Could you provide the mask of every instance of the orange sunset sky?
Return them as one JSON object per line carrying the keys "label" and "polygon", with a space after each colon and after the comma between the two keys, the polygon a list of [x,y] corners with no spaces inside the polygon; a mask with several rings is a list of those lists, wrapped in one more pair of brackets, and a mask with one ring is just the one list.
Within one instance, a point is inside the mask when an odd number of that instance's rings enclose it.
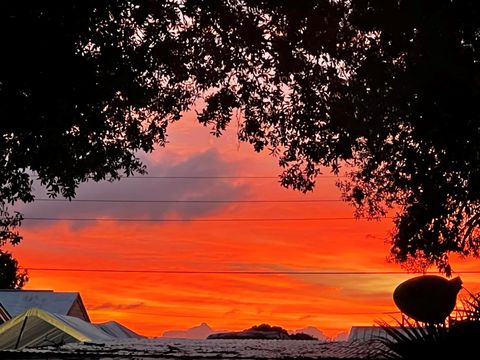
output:
{"label": "orange sunset sky", "polygon": [[[21,265],[28,268],[55,268],[145,270],[219,271],[400,271],[400,266],[386,262],[389,247],[387,241],[393,220],[373,221],[346,219],[310,221],[218,222],[191,222],[37,221],[25,219],[22,228],[23,242],[13,250]],[[349,275],[247,274],[190,274],[67,272],[30,269],[27,289],[49,289],[80,292],[93,322],[116,320],[144,335],[160,337],[165,330],[184,329],[206,322],[216,330],[240,330],[264,322],[290,329],[314,326],[332,337],[354,325],[371,325],[378,319],[388,320],[395,309],[391,295],[397,284],[414,275],[409,274]],[[353,218],[353,209],[342,202],[333,177],[328,173],[318,179],[315,191],[306,195],[282,188],[276,178],[248,179],[237,177],[254,176],[276,177],[280,172],[275,159],[266,153],[256,154],[248,144],[237,142],[234,123],[219,140],[210,134],[189,115],[169,128],[169,145],[144,156],[150,176],[233,176],[237,179],[127,179],[114,183],[86,183],[79,188],[77,199],[156,200],[327,200],[332,201],[292,203],[147,203],[37,202],[16,207],[27,217],[182,219],[257,218]],[[480,290],[478,275],[461,274],[465,287],[471,291]],[[459,271],[478,270],[478,260],[455,261],[454,269]],[[47,198],[38,185],[36,191],[38,199]]]}

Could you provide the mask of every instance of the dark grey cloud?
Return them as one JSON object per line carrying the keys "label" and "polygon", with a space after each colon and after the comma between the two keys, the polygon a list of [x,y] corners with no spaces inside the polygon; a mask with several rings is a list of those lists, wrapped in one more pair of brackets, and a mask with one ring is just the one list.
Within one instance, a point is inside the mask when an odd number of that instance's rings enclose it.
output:
{"label": "dark grey cloud", "polygon": [[[126,178],[116,182],[87,182],[79,187],[76,199],[96,200],[100,199],[127,200],[230,200],[245,198],[249,191],[245,184],[239,185],[223,179],[144,179]],[[174,217],[179,218],[196,218],[205,216],[229,204],[222,203],[131,203],[91,202],[50,202],[36,201],[30,204],[21,204],[15,208],[27,217],[78,218],[95,218],[100,217],[157,219]],[[223,160],[215,150],[210,150],[203,153],[194,155],[184,160],[170,163],[165,160],[158,163],[151,162],[148,158],[144,159],[148,170],[148,176],[198,176],[203,177],[222,176],[236,174],[236,164]],[[49,222],[30,221],[26,219],[23,226],[48,226]],[[45,190],[37,185],[35,190],[36,198],[47,198]],[[84,222],[78,222],[74,226],[85,226]]]}

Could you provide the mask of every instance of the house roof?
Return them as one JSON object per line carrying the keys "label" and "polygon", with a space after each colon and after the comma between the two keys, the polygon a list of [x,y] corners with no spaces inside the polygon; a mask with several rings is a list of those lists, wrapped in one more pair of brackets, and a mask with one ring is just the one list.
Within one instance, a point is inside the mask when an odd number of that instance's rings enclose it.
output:
{"label": "house roof", "polygon": [[129,329],[123,325],[115,321],[110,321],[104,323],[94,324],[95,326],[111,336],[117,339],[129,339],[131,338],[138,339],[145,338],[140,335]]}
{"label": "house roof", "polygon": [[75,292],[56,292],[49,290],[0,290],[0,302],[12,317],[16,316],[28,309],[35,307],[46,311],[52,313],[63,315],[70,315],[75,316],[89,322],[89,318],[79,293]]}
{"label": "house roof", "polygon": [[21,349],[27,347],[37,347],[59,345],[72,342],[101,341],[111,340],[114,338],[90,323],[74,317],[50,313],[46,311],[36,308],[32,308],[23,312],[0,326],[0,349]]}
{"label": "house roof", "polygon": [[[381,326],[352,326],[349,334],[348,341],[366,341],[380,339],[393,339]],[[392,327],[399,331],[403,331],[401,327]]]}

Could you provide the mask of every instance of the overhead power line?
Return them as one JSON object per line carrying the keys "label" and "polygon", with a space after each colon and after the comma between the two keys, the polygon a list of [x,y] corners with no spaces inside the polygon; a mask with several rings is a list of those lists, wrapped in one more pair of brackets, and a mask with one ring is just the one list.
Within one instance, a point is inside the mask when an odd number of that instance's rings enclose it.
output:
{"label": "overhead power line", "polygon": [[[109,273],[142,273],[165,274],[171,274],[214,275],[324,275],[341,276],[364,275],[401,275],[424,274],[438,274],[438,272],[423,272],[411,273],[403,271],[234,271],[222,270],[212,271],[190,270],[171,270],[149,269],[141,269],[137,270],[127,269],[106,269],[84,268],[59,268],[37,267],[22,267],[22,269],[33,271],[69,272],[86,272]],[[480,270],[475,270],[471,271],[463,271],[455,272],[455,274],[480,274]]]}
{"label": "overhead power line", "polygon": [[[267,222],[290,221],[328,221],[351,220],[361,220],[353,217],[326,217],[304,218],[209,218],[174,219],[170,218],[165,219],[157,218],[144,219],[140,218],[80,218],[58,217],[31,217],[25,216],[23,220],[40,221],[94,221],[117,222]],[[381,219],[389,219],[393,217],[385,217]]]}
{"label": "overhead power line", "polygon": [[[399,315],[402,313],[400,311],[364,312],[343,312],[333,311],[329,309],[328,314],[331,316],[341,316],[364,315]],[[196,313],[191,314],[183,312],[181,313],[177,312],[173,313],[170,311],[166,312],[163,308],[161,310],[162,317],[172,317],[179,318],[177,317],[186,318],[198,318],[203,319],[204,317],[202,314]],[[115,311],[119,311],[130,314],[147,315],[153,315],[157,316],[160,314],[158,312],[138,311],[133,311],[129,309],[121,309]],[[209,319],[222,319],[225,317],[222,315],[215,315],[209,314]],[[89,312],[92,311],[101,312],[105,309],[94,309],[89,308]],[[106,311],[111,311],[110,309],[106,309]]]}
{"label": "overhead power line", "polygon": [[[241,179],[247,180],[252,179],[280,179],[280,176],[131,176],[127,177],[121,177],[121,179],[186,179],[213,180],[218,179],[222,180],[223,179],[227,180],[234,179],[232,180]],[[324,178],[345,178],[345,175],[338,175],[340,176],[332,175],[321,175],[316,178],[316,180]]]}
{"label": "overhead power line", "polygon": [[64,199],[37,198],[35,201],[44,202],[82,202],[105,203],[310,203],[333,202],[343,202],[339,199],[310,199],[288,200],[152,200],[130,199],[70,199],[72,200]]}
{"label": "overhead power line", "polygon": [[131,176],[127,177],[122,177],[122,179],[208,179],[206,180],[215,179],[279,179],[279,176]]}

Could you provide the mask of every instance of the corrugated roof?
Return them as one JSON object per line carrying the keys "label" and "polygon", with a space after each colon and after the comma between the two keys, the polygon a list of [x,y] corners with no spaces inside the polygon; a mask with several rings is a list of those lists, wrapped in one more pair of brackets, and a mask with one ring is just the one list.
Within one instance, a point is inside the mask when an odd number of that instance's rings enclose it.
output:
{"label": "corrugated roof", "polygon": [[[78,292],[58,292],[48,291],[26,290],[19,290],[15,291],[9,290],[0,290],[0,302],[12,317],[16,316],[30,308],[38,308],[48,312],[63,315],[69,315],[69,311],[76,302],[80,302],[80,305],[83,309],[84,307]],[[86,319],[88,321],[88,316],[85,311]]]}
{"label": "corrugated roof", "polygon": [[72,342],[101,341],[112,340],[112,337],[93,325],[78,318],[57,314],[53,314],[43,310],[35,308],[31,308],[8,321],[0,326],[0,349],[21,349],[27,347],[31,347],[54,346]]}
{"label": "corrugated roof", "polygon": [[144,337],[134,332],[123,325],[115,321],[111,321],[103,323],[95,324],[95,326],[111,336],[117,339],[129,339],[133,338],[140,339]]}
{"label": "corrugated roof", "polygon": [[[350,331],[348,342],[357,341],[366,341],[382,339],[393,339],[382,327],[378,326],[353,326]],[[394,328],[402,331],[400,327],[396,327]]]}

